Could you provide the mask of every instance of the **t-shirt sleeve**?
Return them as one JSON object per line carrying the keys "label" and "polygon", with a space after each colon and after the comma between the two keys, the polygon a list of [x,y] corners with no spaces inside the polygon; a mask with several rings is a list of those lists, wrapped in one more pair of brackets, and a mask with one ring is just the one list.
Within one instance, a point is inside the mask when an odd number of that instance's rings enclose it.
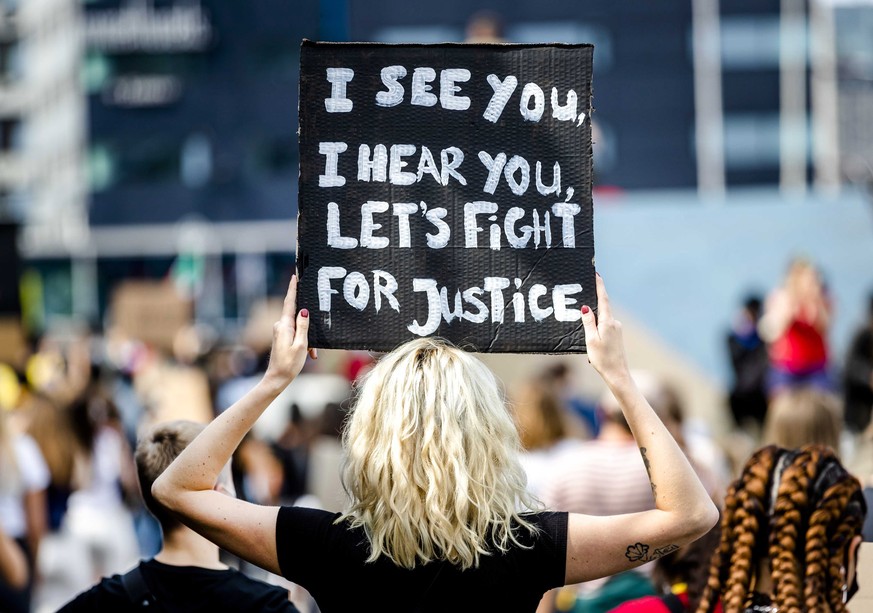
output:
{"label": "t-shirt sleeve", "polygon": [[[281,507],[277,518],[276,539],[277,557],[282,575],[289,580],[304,586],[311,585],[311,580],[323,575],[325,564],[331,564],[332,540],[336,534],[345,528],[333,524],[340,514],[302,507]],[[333,559],[334,566],[338,561]]]}
{"label": "t-shirt sleeve", "polygon": [[102,579],[97,585],[82,593],[61,608],[57,613],[90,613],[96,611],[119,611],[129,607],[130,602],[124,590],[120,575],[115,575],[111,577]]}
{"label": "t-shirt sleeve", "polygon": [[233,595],[240,598],[240,602],[235,604],[236,610],[255,610],[265,613],[299,613],[299,609],[289,600],[289,593],[287,589],[255,580],[239,573],[233,573],[234,580],[229,583],[233,586]]}
{"label": "t-shirt sleeve", "polygon": [[536,553],[536,559],[531,573],[537,575],[545,590],[563,586],[566,578],[567,539],[568,529],[568,512],[546,512],[538,514],[537,523],[541,531],[537,538],[537,543],[534,549]]}

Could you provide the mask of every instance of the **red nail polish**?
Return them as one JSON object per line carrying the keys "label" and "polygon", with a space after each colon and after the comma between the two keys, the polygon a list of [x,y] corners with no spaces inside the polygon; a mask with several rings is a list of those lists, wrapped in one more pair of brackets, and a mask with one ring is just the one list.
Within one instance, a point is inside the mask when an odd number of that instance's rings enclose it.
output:
{"label": "red nail polish", "polygon": [[587,305],[583,305],[581,308],[582,315],[583,314],[588,314],[590,310],[590,309]]}
{"label": "red nail polish", "polygon": [[308,309],[305,308],[300,311],[301,316],[305,318],[309,317],[309,314]]}

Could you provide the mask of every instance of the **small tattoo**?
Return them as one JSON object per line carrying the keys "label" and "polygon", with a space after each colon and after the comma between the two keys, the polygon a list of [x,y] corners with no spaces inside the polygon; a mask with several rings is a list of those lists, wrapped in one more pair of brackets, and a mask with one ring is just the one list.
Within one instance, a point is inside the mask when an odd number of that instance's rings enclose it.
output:
{"label": "small tattoo", "polygon": [[639,447],[640,451],[649,479],[653,497],[657,500],[656,486],[653,481],[651,476],[650,463],[646,455],[647,449],[646,447]]}
{"label": "small tattoo", "polygon": [[679,545],[671,544],[654,550],[651,559],[654,560],[660,558],[669,554],[679,549]]}
{"label": "small tattoo", "polygon": [[671,544],[655,549],[649,554],[650,547],[648,545],[638,542],[633,545],[628,546],[625,555],[629,561],[634,562],[640,561],[645,562],[650,562],[667,555],[679,549],[679,545]]}
{"label": "small tattoo", "polygon": [[628,546],[627,550],[625,554],[629,561],[634,562],[642,560],[647,560],[647,557],[649,546],[638,542],[634,545]]}
{"label": "small tattoo", "polygon": [[647,473],[651,474],[650,473],[650,463],[648,459],[646,454],[647,452],[647,448],[645,447],[640,447],[640,450],[641,454]]}

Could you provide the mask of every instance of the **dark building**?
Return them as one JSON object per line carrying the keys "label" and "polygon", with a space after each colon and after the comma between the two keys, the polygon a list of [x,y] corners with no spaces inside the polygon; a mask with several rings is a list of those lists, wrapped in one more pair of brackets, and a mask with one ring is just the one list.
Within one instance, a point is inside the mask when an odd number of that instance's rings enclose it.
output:
{"label": "dark building", "polygon": [[780,178],[780,1],[776,0],[738,0],[721,3],[722,92],[724,120],[725,171],[727,185],[778,184]]}
{"label": "dark building", "polygon": [[412,3],[401,0],[385,0],[379,3],[349,2],[350,38],[354,40],[410,41],[435,42],[464,39],[466,21],[481,7],[491,4],[504,23],[504,38],[510,42],[587,42],[595,44],[594,107],[593,121],[599,129],[595,134],[595,171],[598,185],[614,185],[624,189],[694,187],[696,183],[693,132],[695,115],[692,53],[690,45],[691,3],[678,1],[650,2],[639,0],[617,3],[569,3],[558,0],[545,0],[534,3],[469,3],[462,0],[445,0],[438,3]]}
{"label": "dark building", "polygon": [[299,46],[302,37],[316,38],[319,31],[318,3],[283,0],[258,0],[254,2],[229,2],[225,0],[137,1],[100,0],[84,3],[87,53],[85,64],[90,129],[89,165],[92,189],[90,220],[92,226],[145,223],[171,223],[189,218],[219,221],[290,219],[296,214],[297,147],[296,143]]}

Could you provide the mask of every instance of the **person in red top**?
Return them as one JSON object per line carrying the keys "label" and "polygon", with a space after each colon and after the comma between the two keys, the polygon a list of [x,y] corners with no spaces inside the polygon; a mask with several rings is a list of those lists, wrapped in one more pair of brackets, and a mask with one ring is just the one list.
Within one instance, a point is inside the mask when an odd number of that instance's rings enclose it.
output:
{"label": "person in red top", "polygon": [[810,261],[796,258],[789,267],[784,284],[769,296],[765,308],[765,313],[759,325],[761,335],[769,344],[771,369],[768,384],[771,397],[788,388],[806,385],[827,390],[833,389],[828,370],[828,354],[827,337],[831,315],[831,307],[820,275]]}

